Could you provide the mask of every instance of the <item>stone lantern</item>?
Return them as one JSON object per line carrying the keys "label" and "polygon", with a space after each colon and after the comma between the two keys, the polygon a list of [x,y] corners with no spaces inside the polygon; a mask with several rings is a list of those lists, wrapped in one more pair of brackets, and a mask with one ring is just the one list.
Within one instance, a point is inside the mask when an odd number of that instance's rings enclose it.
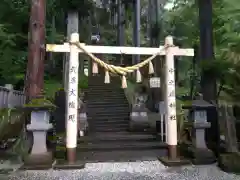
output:
{"label": "stone lantern", "polygon": [[187,109],[191,112],[189,112],[189,117],[190,125],[192,128],[192,132],[193,136],[191,137],[192,139],[192,147],[188,147],[188,153],[190,153],[192,157],[195,164],[210,164],[215,162],[216,158],[212,151],[207,147],[205,139],[205,133],[206,129],[211,127],[211,122],[207,122],[207,110],[212,109],[210,108],[215,108],[215,106],[201,99],[197,100],[193,100],[191,104],[190,105],[186,105],[181,108],[186,109]]}
{"label": "stone lantern", "polygon": [[47,143],[46,145],[47,137],[47,132],[54,127],[49,123],[50,119],[50,110],[55,108],[55,106],[49,101],[44,99],[44,98],[39,97],[37,98],[32,100],[27,104],[25,106],[25,110],[29,111],[31,115],[30,124],[27,125],[27,130],[32,132],[33,136],[33,143],[32,147],[31,152],[25,160],[24,166],[28,169],[30,169],[27,167],[39,169],[37,168],[39,167],[44,168],[51,168],[53,163],[52,152],[50,152],[47,148]]}

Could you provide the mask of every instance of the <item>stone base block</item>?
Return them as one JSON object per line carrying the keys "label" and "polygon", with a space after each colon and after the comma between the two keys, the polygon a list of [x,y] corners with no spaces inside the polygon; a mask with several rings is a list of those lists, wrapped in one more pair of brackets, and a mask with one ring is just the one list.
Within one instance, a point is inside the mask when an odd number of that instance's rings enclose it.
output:
{"label": "stone base block", "polygon": [[230,173],[240,174],[240,153],[238,152],[234,153],[228,153],[220,154],[219,159],[218,166],[224,171]]}
{"label": "stone base block", "polygon": [[192,146],[193,145],[187,145],[185,144],[180,146],[180,154],[185,157],[191,159],[192,163],[196,165],[212,164],[216,162],[217,159],[216,158],[214,154],[211,150],[207,149],[197,149]]}
{"label": "stone base block", "polygon": [[28,155],[28,156],[24,161],[24,163],[22,167],[19,168],[22,170],[37,170],[50,169],[52,168],[53,160],[52,152],[47,152],[43,154],[32,154]]}
{"label": "stone base block", "polygon": [[179,159],[173,159],[175,160],[170,159],[167,157],[160,157],[158,158],[160,162],[164,164],[166,166],[173,167],[187,165],[191,164],[191,161],[187,159],[177,158]]}
{"label": "stone base block", "polygon": [[215,163],[217,159],[216,158],[213,152],[207,149],[192,149],[193,158],[192,163],[196,165],[200,165],[211,164]]}
{"label": "stone base block", "polygon": [[56,160],[55,164],[53,165],[53,169],[81,169],[85,168],[85,163],[84,163],[80,161],[78,161],[73,164],[69,164],[67,160]]}
{"label": "stone base block", "polygon": [[196,165],[212,164],[216,162],[217,159],[216,158],[214,154],[211,150],[207,149],[197,149],[192,146],[193,145],[182,144],[179,149],[180,151],[181,156],[183,156],[188,159],[191,159],[192,163]]}

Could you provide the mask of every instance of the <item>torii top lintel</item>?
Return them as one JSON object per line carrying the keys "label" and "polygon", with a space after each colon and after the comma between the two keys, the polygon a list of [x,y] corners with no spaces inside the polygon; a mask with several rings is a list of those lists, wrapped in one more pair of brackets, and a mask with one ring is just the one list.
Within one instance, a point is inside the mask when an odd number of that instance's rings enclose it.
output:
{"label": "torii top lintel", "polygon": [[[164,48],[164,46],[161,46],[158,48],[144,47],[132,47],[122,46],[124,47],[118,46],[99,46],[89,45],[85,45],[86,50],[91,53],[102,54],[119,54],[138,55],[136,54],[143,55],[152,55],[157,53],[160,52],[160,55],[165,55],[166,53],[166,51],[161,51],[159,50]],[[51,52],[70,52],[70,47],[69,43],[65,43],[63,44],[58,44],[60,45],[54,44],[47,44],[46,47],[46,51]],[[192,49],[182,49],[178,47],[173,47],[173,55],[180,56],[194,56],[194,50]],[[78,50],[79,53],[83,53],[83,51],[79,49]]]}

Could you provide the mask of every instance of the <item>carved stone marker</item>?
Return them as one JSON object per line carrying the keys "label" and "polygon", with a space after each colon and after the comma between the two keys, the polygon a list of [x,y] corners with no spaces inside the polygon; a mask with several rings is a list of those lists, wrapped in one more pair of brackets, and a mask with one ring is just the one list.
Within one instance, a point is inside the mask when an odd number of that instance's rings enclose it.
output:
{"label": "carved stone marker", "polygon": [[215,156],[212,151],[207,148],[205,137],[205,131],[206,129],[211,127],[211,123],[207,121],[207,110],[210,108],[215,108],[213,105],[205,101],[200,99],[201,100],[193,100],[191,104],[192,105],[184,106],[183,105],[183,109],[189,109],[190,111],[190,121],[192,121],[192,130],[193,134],[192,141],[192,146],[188,148],[193,158],[193,162],[196,164],[207,164],[214,163],[216,159]]}

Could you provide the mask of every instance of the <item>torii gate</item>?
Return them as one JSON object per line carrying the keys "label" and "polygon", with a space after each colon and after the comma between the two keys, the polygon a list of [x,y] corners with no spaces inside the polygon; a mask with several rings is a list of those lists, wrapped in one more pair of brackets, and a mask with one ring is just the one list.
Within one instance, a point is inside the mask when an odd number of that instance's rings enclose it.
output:
{"label": "torii gate", "polygon": [[117,54],[140,55],[155,55],[155,58],[157,55],[166,56],[165,69],[165,85],[161,82],[162,88],[164,88],[165,95],[164,99],[166,108],[166,115],[167,129],[166,131],[167,135],[168,153],[169,151],[168,159],[172,161],[177,160],[177,130],[176,107],[175,82],[175,77],[174,56],[194,56],[194,49],[181,49],[173,45],[173,38],[169,36],[165,38],[165,46],[160,46],[159,48],[139,47],[126,47],[104,46],[91,46],[79,43],[79,34],[74,32],[71,36],[70,43],[65,43],[60,45],[52,44],[47,44],[46,49],[49,52],[70,52],[69,69],[67,104],[67,122],[66,135],[67,133],[66,142],[67,154],[68,162],[71,164],[75,163],[76,159],[77,135],[77,118],[78,96],[78,81],[79,53],[84,53],[89,54],[93,53],[100,54]]}

